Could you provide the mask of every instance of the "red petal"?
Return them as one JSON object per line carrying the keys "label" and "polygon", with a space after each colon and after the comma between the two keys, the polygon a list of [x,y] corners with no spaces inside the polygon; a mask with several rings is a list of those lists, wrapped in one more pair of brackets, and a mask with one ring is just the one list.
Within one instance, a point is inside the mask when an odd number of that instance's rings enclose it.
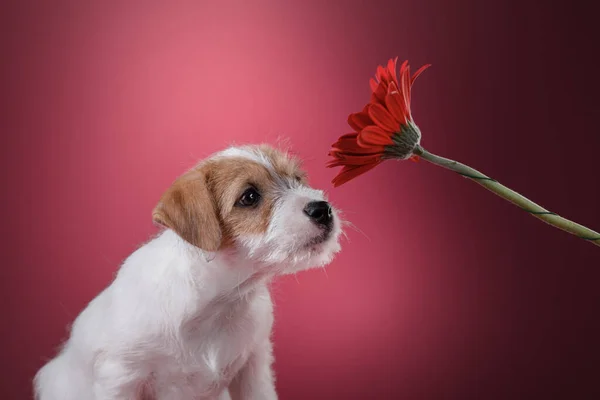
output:
{"label": "red petal", "polygon": [[[398,85],[397,70],[397,62],[398,58],[397,56],[394,60],[393,58],[393,68],[390,72],[391,77],[392,81],[396,84],[396,86]],[[390,61],[392,61],[391,59]]]}
{"label": "red petal", "polygon": [[391,59],[388,61],[387,68],[388,72],[390,76],[390,81],[393,82],[397,82],[396,67],[397,58],[395,59]]}
{"label": "red petal", "polygon": [[346,149],[339,149],[337,148],[330,150],[329,155],[339,160],[347,159],[347,157],[362,156],[381,156],[385,150],[385,146],[377,146],[361,147],[356,144],[357,148],[353,149],[348,148]]}
{"label": "red petal", "polygon": [[375,153],[359,155],[343,154],[340,160],[346,162],[346,164],[357,164],[361,165],[366,163],[368,161],[376,161],[380,159],[382,155],[381,151]]}
{"label": "red petal", "polygon": [[388,72],[383,66],[379,65],[377,68],[376,77],[377,77],[379,81],[388,80],[388,76],[389,78]]}
{"label": "red petal", "polygon": [[358,155],[381,154],[384,150],[384,146],[376,146],[362,147],[358,145],[357,140],[358,134],[354,133],[354,134],[345,135],[339,138],[337,142],[333,144],[330,152],[332,156],[337,157],[342,157],[346,155]]}
{"label": "red petal", "polygon": [[340,148],[334,148],[329,151],[328,155],[337,159],[342,160],[348,157],[361,156],[382,155],[384,151],[385,147],[383,146],[376,146],[362,147],[355,143],[356,148],[351,148],[348,146],[342,149]]}
{"label": "red petal", "polygon": [[353,179],[362,174],[363,174],[377,166],[381,161],[373,163],[360,166],[350,167],[344,167],[340,172],[332,181],[335,188]]}
{"label": "red petal", "polygon": [[330,152],[337,152],[341,151],[343,152],[347,146],[353,143],[356,143],[357,139],[356,137],[354,138],[340,138],[334,143],[331,146]]}
{"label": "red petal", "polygon": [[369,154],[367,155],[362,155],[356,156],[344,155],[343,158],[336,159],[329,161],[326,165],[328,168],[340,166],[354,166],[363,165],[379,161],[381,157],[381,154]]}
{"label": "red petal", "polygon": [[385,103],[387,109],[392,115],[401,125],[405,125],[407,121],[406,114],[404,110],[404,106],[403,99],[399,92],[395,92],[391,93],[389,91],[385,98]]}
{"label": "red petal", "polygon": [[341,136],[340,136],[336,142],[336,144],[341,142],[348,141],[353,141],[355,142],[358,135],[358,133],[354,132],[352,133],[345,134]]}
{"label": "red petal", "polygon": [[373,92],[374,98],[379,102],[383,103],[388,86],[386,82],[382,81],[382,83],[381,81]]}
{"label": "red petal", "polygon": [[413,75],[411,79],[411,85],[412,85],[418,76],[424,71],[432,65],[430,64],[426,64],[419,68]]}
{"label": "red petal", "polygon": [[386,132],[378,126],[372,125],[363,129],[358,136],[357,141],[359,146],[368,148],[374,145],[383,146],[388,145],[393,143],[390,134]]}
{"label": "red petal", "polygon": [[374,78],[370,78],[369,82],[372,93],[373,92],[377,89],[378,83]]}
{"label": "red petal", "polygon": [[403,65],[403,69],[400,76],[401,92],[404,102],[404,108],[407,119],[411,119],[410,106],[410,69],[406,61]]}
{"label": "red petal", "polygon": [[330,150],[329,155],[336,158],[341,159],[348,156],[362,156],[379,154],[380,156],[384,150],[384,146],[374,146],[362,147],[358,145],[355,141],[353,144],[347,145],[343,144],[335,147]]}
{"label": "red petal", "polygon": [[392,114],[389,113],[382,105],[378,104],[372,104],[369,109],[369,115],[374,122],[381,128],[389,132],[399,132],[399,124]]}
{"label": "red petal", "polygon": [[373,122],[366,111],[360,111],[362,112],[350,114],[348,118],[348,124],[357,132],[359,132],[365,127],[373,124]]}
{"label": "red petal", "polygon": [[400,76],[400,79],[402,79],[402,76],[408,65],[408,61],[406,60],[401,64],[399,72]]}
{"label": "red petal", "polygon": [[420,159],[419,156],[415,155],[413,155],[408,159],[411,161],[415,162],[419,162]]}
{"label": "red petal", "polygon": [[345,134],[343,135],[338,138],[338,142],[339,140],[352,139],[356,139],[356,138],[358,135],[358,133],[354,132],[355,133],[351,133]]}

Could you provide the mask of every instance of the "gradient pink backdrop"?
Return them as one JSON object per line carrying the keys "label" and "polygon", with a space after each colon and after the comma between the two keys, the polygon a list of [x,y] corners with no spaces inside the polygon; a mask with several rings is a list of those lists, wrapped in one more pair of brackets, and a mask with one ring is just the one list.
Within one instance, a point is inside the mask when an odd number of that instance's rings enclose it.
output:
{"label": "gradient pink backdrop", "polygon": [[431,151],[467,162],[555,211],[600,230],[598,163],[599,78],[596,57],[599,36],[593,10],[572,2],[551,5],[540,1],[290,1],[188,2],[22,1],[2,5],[2,157],[3,263],[0,272],[2,366],[0,399],[30,399],[30,378],[66,336],[66,327],[92,298],[111,281],[122,259],[155,232],[149,213],[162,192],[174,178],[200,158],[231,143],[270,141],[286,136],[305,161],[314,185],[328,189],[332,200],[363,233],[351,230],[344,251],[326,271],[310,271],[274,284],[276,301],[275,365],[281,399],[471,399],[600,398],[599,374],[600,354],[600,254],[598,248],[545,225],[470,182],[427,163],[388,163],[334,191],[329,183],[336,171],[324,169],[329,144],[348,130],[345,118],[368,100],[368,80],[377,65],[397,55],[415,65],[434,64],[414,86],[414,115],[424,134],[423,144]]}

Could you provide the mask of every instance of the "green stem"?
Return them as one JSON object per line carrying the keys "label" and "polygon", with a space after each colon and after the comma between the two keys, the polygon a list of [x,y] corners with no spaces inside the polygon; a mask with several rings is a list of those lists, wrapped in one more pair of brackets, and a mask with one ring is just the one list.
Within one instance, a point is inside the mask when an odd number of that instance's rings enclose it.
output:
{"label": "green stem", "polygon": [[521,208],[535,217],[555,227],[575,235],[600,247],[600,233],[594,231],[586,227],[564,218],[554,213],[547,210],[514,191],[504,186],[495,180],[470,167],[455,161],[435,155],[417,145],[413,152],[423,159],[434,164],[453,171],[480,184],[497,195],[514,204]]}

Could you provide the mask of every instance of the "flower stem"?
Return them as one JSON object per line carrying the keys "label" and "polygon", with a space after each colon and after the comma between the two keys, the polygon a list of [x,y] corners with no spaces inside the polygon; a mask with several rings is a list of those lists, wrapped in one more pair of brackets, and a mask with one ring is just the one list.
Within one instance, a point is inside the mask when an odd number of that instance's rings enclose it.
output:
{"label": "flower stem", "polygon": [[432,154],[418,145],[413,152],[423,159],[434,164],[453,171],[461,175],[474,181],[499,196],[521,208],[535,217],[555,227],[577,236],[594,244],[600,247],[600,233],[594,231],[586,227],[564,218],[544,208],[533,202],[516,192],[506,187],[495,180],[468,166],[452,160]]}

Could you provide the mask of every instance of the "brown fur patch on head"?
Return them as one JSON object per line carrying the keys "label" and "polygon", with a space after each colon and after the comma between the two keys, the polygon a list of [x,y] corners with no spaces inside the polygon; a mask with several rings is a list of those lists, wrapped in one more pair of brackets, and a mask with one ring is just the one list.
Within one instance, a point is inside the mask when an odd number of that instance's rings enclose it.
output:
{"label": "brown fur patch on head", "polygon": [[[277,188],[273,177],[265,166],[249,159],[232,157],[209,161],[211,172],[209,184],[217,200],[220,218],[224,235],[223,247],[231,246],[235,237],[247,235],[257,235],[266,232],[270,222],[272,210],[277,194]],[[255,206],[242,207],[237,204],[244,192],[250,188],[255,188],[260,195],[260,199]]]}
{"label": "brown fur patch on head", "polygon": [[[267,145],[245,146],[244,149],[266,160],[269,166],[246,157],[218,157],[206,160],[176,180],[163,196],[153,213],[153,220],[157,223],[173,230],[190,243],[204,250],[213,251],[232,246],[236,237],[264,234],[268,228],[276,199],[283,188],[277,186],[282,182],[281,178],[306,183],[306,176],[298,159]],[[255,188],[261,197],[255,206],[245,207],[239,205],[240,198],[248,188]]]}
{"label": "brown fur patch on head", "polygon": [[153,222],[171,229],[176,232],[179,236],[191,244],[207,251],[216,251],[221,244],[222,238],[221,225],[219,221],[214,197],[208,187],[205,167],[198,167],[186,173],[177,179],[163,195],[152,213]]}

